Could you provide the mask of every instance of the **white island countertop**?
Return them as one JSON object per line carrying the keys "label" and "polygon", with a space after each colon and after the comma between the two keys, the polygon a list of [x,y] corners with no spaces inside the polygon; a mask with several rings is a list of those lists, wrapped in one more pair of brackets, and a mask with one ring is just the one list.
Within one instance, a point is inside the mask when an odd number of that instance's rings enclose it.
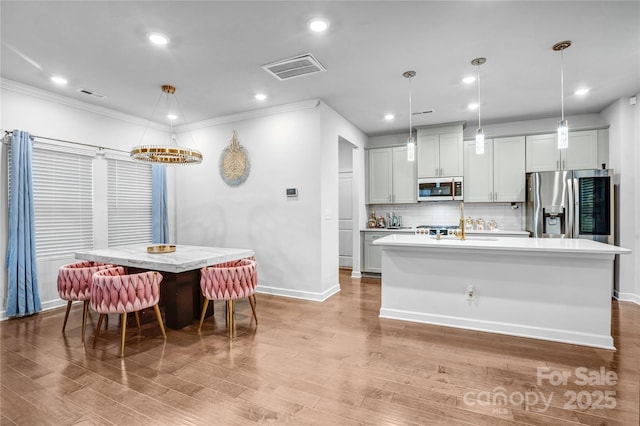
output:
{"label": "white island countertop", "polygon": [[545,253],[572,253],[605,255],[626,254],[631,253],[631,250],[620,247],[584,239],[534,238],[504,238],[489,236],[480,236],[468,235],[465,240],[449,237],[443,237],[439,240],[433,236],[421,235],[394,234],[375,240],[372,244],[377,245],[394,247],[435,248],[443,250],[523,251]]}

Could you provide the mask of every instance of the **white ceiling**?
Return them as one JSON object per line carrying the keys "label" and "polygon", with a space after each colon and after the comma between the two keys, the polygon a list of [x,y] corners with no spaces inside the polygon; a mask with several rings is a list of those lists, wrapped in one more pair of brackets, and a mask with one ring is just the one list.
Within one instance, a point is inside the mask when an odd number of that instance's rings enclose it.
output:
{"label": "white ceiling", "polygon": [[[550,49],[558,41],[571,40],[574,44],[564,52],[565,115],[599,112],[614,100],[640,93],[640,1],[581,1],[440,1],[227,1],[1,1],[1,77],[147,119],[151,117],[163,84],[173,84],[187,123],[319,97],[370,136],[408,130],[408,82],[401,74],[408,69],[418,72],[412,80],[413,111],[434,110],[431,114],[412,117],[414,126],[466,120],[469,126],[477,126],[477,111],[469,111],[466,106],[477,99],[477,86],[461,84],[462,77],[477,72],[469,61],[482,55],[488,61],[480,67],[483,124],[559,116],[560,112],[560,53]],[[262,64],[311,52],[328,71],[280,82],[261,68]],[[312,34],[306,27],[309,19],[319,15],[331,21],[326,34]],[[144,35],[155,30],[169,35],[171,43],[163,48],[150,45]],[[71,82],[63,89],[48,81],[51,74],[62,74]],[[106,95],[102,101],[77,92],[78,87]],[[572,91],[581,85],[592,89],[586,97],[575,96]],[[256,92],[264,92],[270,97],[262,103],[252,98]],[[396,121],[389,123],[382,119],[386,112],[396,113]]]}

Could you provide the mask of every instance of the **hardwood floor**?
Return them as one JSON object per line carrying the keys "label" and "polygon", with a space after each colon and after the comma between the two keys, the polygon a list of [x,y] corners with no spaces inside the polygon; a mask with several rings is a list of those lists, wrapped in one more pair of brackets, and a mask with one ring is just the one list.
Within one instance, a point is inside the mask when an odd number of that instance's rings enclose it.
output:
{"label": "hardwood floor", "polygon": [[[157,425],[241,425],[245,424],[338,425],[372,424],[379,425],[497,425],[532,424],[639,425],[640,305],[613,302],[613,332],[617,351],[612,351],[378,318],[381,285],[377,279],[350,279],[350,271],[340,271],[341,292],[322,303],[258,294],[258,327],[252,322],[250,305],[247,300],[236,303],[237,337],[230,341],[226,334],[223,303],[216,304],[216,316],[205,321],[201,335],[197,334],[197,322],[181,330],[168,330],[166,343],[153,320],[145,324],[139,336],[135,326],[128,327],[125,359],[119,358],[119,328],[116,315],[111,316],[107,332],[102,332],[94,349],[91,344],[98,315],[93,313],[88,325],[86,347],[81,346],[81,304],[72,309],[65,337],[61,333],[64,309],[1,323],[1,388],[0,425],[132,424]],[[570,373],[565,385],[552,382],[564,372]],[[582,384],[583,375],[592,381]],[[601,375],[609,378],[603,385]]]}

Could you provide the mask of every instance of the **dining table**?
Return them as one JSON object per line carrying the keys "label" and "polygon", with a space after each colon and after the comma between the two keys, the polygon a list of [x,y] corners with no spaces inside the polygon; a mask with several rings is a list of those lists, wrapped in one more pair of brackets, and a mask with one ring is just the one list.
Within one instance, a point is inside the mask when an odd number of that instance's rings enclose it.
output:
{"label": "dining table", "polygon": [[254,256],[254,252],[250,249],[183,245],[163,245],[162,248],[169,248],[172,250],[157,250],[158,245],[142,244],[132,244],[98,249],[78,251],[74,253],[75,259],[107,263],[127,267],[127,273],[131,274],[146,271],[159,271],[163,276],[161,287],[161,304],[164,308],[166,326],[173,329],[180,329],[192,324],[194,320],[199,320],[204,299],[201,295],[199,283],[201,268]]}

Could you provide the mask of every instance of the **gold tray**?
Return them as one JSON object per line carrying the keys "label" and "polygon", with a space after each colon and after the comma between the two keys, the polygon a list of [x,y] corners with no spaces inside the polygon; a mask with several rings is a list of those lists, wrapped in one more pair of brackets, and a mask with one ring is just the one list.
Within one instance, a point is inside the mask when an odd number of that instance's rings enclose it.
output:
{"label": "gold tray", "polygon": [[148,246],[147,248],[147,252],[151,254],[161,254],[175,252],[177,246],[173,245],[154,245],[152,246]]}

